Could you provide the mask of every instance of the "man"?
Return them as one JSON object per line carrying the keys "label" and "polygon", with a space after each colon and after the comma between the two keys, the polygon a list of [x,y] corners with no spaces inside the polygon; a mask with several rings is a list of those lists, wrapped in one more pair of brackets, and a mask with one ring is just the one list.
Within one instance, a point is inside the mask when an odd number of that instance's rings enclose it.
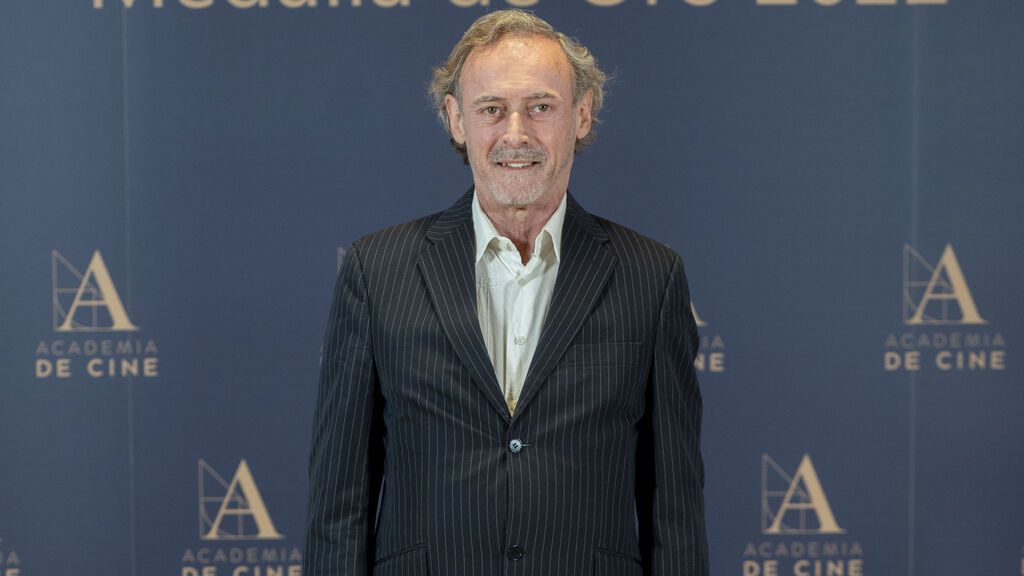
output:
{"label": "man", "polygon": [[681,263],[671,250],[622,227],[586,213],[567,192],[574,153],[593,141],[595,116],[602,104],[604,76],[587,50],[529,13],[502,10],[477,19],[433,77],[432,93],[453,143],[471,167],[475,186],[447,211],[375,233],[352,244],[340,272],[324,346],[310,470],[309,522],[304,571],[306,575],[556,576],[649,574],[671,576],[708,574],[703,510],[703,467],[699,447],[701,400],[693,366],[698,340]]}

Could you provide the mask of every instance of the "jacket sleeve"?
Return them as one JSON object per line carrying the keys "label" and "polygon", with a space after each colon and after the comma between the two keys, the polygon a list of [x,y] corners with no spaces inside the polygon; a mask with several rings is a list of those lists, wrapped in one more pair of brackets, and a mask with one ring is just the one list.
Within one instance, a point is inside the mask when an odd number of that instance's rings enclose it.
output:
{"label": "jacket sleeve", "polygon": [[699,340],[682,265],[676,255],[662,301],[650,374],[646,394],[646,412],[640,426],[637,479],[637,504],[640,544],[645,574],[652,576],[708,576],[708,550],[705,524],[703,491],[704,473],[700,447],[702,401],[694,366]]}
{"label": "jacket sleeve", "polygon": [[339,272],[322,351],[309,472],[309,499],[303,573],[308,576],[364,576],[372,573],[375,512],[381,483],[384,452],[382,406],[370,335],[370,316],[366,285],[358,251],[351,247]]}

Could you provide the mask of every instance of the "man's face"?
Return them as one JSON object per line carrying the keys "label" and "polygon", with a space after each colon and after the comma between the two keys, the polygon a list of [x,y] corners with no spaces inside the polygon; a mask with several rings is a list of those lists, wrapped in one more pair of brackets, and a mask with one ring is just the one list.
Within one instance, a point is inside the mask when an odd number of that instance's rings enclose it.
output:
{"label": "man's face", "polygon": [[466,146],[476,188],[502,205],[519,207],[531,205],[541,199],[560,200],[568,186],[576,139],[584,137],[591,129],[590,92],[573,104],[571,69],[567,58],[556,41],[544,37],[508,35],[489,47],[474,49],[464,64],[460,78],[460,103],[449,95],[445,102],[454,139]]}

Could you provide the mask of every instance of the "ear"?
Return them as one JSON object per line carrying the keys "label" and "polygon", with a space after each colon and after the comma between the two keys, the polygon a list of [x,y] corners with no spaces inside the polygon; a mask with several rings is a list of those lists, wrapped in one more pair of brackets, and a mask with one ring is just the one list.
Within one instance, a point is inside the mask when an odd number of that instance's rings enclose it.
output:
{"label": "ear", "polygon": [[593,96],[592,91],[588,91],[580,100],[576,108],[576,139],[582,139],[590,132],[592,125],[592,120],[591,111]]}
{"label": "ear", "polygon": [[449,129],[454,140],[460,144],[465,144],[466,138],[463,123],[463,119],[459,103],[453,95],[449,94],[445,96],[444,103],[448,117]]}

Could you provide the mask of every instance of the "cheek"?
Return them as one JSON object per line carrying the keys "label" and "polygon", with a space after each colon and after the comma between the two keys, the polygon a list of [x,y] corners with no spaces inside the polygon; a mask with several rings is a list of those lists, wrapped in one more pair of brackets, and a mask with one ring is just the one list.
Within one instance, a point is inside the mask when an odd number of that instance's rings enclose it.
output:
{"label": "cheek", "polygon": [[466,134],[466,144],[469,149],[483,154],[487,154],[497,140],[494,135],[491,127],[483,126],[473,126]]}
{"label": "cheek", "polygon": [[575,144],[575,137],[574,133],[568,133],[563,130],[559,130],[545,135],[543,139],[539,140],[539,144],[550,154],[556,156],[563,156],[571,151]]}

